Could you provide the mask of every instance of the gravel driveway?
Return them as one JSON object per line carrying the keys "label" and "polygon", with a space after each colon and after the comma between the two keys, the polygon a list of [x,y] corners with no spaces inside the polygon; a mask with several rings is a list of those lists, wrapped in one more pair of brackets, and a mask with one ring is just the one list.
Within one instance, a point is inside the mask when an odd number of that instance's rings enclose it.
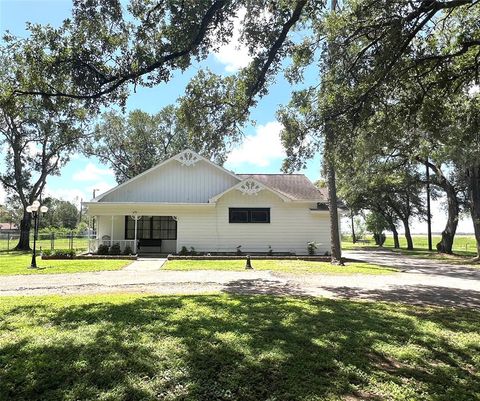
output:
{"label": "gravel driveway", "polygon": [[139,261],[124,270],[66,274],[0,276],[0,295],[89,294],[93,293],[142,292],[162,294],[194,294],[216,292],[251,294],[265,294],[353,298],[404,302],[414,304],[461,306],[476,308],[480,308],[480,269],[467,266],[449,265],[429,260],[413,258],[388,251],[357,251],[344,253],[348,257],[399,268],[401,272],[389,275],[323,275],[319,274],[299,275],[286,274],[267,271],[168,271],[160,270],[163,260],[155,260]]}

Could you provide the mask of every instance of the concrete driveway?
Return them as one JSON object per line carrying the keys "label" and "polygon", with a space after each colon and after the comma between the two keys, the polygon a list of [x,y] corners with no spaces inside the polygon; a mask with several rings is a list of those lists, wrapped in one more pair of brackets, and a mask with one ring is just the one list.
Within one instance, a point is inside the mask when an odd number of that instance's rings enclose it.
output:
{"label": "concrete driveway", "polygon": [[319,274],[297,275],[279,273],[267,271],[172,271],[160,270],[164,260],[139,260],[125,270],[67,274],[0,276],[0,295],[86,294],[90,293],[143,292],[162,294],[195,294],[217,292],[248,294],[263,294],[309,296],[321,296],[403,302],[413,304],[458,306],[480,308],[480,269],[467,266],[449,265],[429,260],[417,259],[387,251],[357,251],[344,253],[347,257],[399,268],[401,272],[389,275],[323,275]]}

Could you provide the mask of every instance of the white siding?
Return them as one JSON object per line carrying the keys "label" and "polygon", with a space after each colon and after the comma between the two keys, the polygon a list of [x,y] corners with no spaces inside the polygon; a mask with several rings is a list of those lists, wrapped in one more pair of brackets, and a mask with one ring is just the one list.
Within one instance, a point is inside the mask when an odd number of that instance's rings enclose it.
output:
{"label": "white siding", "polygon": [[[319,244],[317,253],[322,254],[329,251],[330,231],[328,212],[311,212],[310,208],[316,204],[284,202],[276,195],[266,190],[261,191],[258,195],[242,195],[240,191],[234,190],[224,195],[217,204],[209,207],[183,206],[167,206],[141,205],[135,206],[139,214],[144,215],[176,216],[178,219],[176,248],[177,252],[184,246],[188,248],[194,247],[196,251],[213,252],[235,252],[238,245],[242,246],[242,252],[267,252],[269,244],[275,252],[293,252],[299,255],[307,253],[307,243],[313,241]],[[228,222],[228,211],[229,207],[270,207],[270,223],[244,224],[240,223],[232,224]],[[102,214],[101,209],[106,209],[103,213],[130,214],[129,210],[132,206],[120,206],[105,208],[109,205],[97,204],[88,214]],[[100,215],[98,229],[98,236],[110,235],[111,227],[111,216]],[[115,216],[114,225],[114,239],[124,239],[125,226],[124,216]],[[164,252],[175,252],[174,243],[165,241]]]}
{"label": "white siding", "polygon": [[175,160],[171,160],[159,168],[150,172],[139,178],[123,186],[118,188],[111,193],[105,196],[100,202],[158,202],[181,203],[206,203],[212,197],[226,190],[241,181],[218,168],[202,160],[191,166],[186,166]]}
{"label": "white siding", "polygon": [[[310,208],[316,204],[284,202],[276,195],[266,190],[261,191],[257,196],[242,195],[240,191],[234,190],[221,197],[217,204],[209,206],[136,205],[135,209],[142,215],[153,215],[178,216],[176,249],[177,253],[184,245],[189,249],[193,246],[197,251],[214,252],[235,252],[237,246],[241,244],[243,252],[267,252],[269,244],[275,252],[292,252],[299,254],[307,254],[307,243],[313,241],[319,244],[318,255],[329,251],[329,221],[328,212],[311,212]],[[271,223],[244,224],[240,223],[234,224],[229,223],[229,207],[267,207],[271,209]],[[89,215],[100,215],[99,236],[110,235],[111,223],[111,217],[103,214],[111,213],[128,215],[133,205],[104,205],[100,204],[90,206]],[[114,239],[124,239],[124,216],[116,216],[114,222]],[[172,252],[174,243],[169,243],[168,246]]]}
{"label": "white siding", "polygon": [[[275,252],[293,252],[297,254],[307,254],[307,242],[313,241],[319,244],[318,253],[322,254],[329,251],[329,222],[328,213],[311,213],[310,208],[315,205],[291,203],[284,202],[277,196],[265,190],[254,196],[243,195],[236,190],[226,194],[219,200],[215,209],[192,215],[180,215],[177,249],[184,245],[188,248],[192,245],[196,250],[207,251],[235,252],[237,246],[241,244],[243,252],[267,252],[269,244]],[[269,207],[271,211],[271,222],[266,224],[260,223],[253,224],[229,223],[229,207]]]}

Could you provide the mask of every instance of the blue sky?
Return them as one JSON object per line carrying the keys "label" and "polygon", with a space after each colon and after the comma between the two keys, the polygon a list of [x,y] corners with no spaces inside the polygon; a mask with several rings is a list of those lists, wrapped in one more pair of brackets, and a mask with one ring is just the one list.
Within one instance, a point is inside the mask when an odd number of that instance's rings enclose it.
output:
{"label": "blue sky", "polygon": [[[245,141],[232,152],[225,167],[238,173],[279,173],[284,154],[279,139],[280,124],[276,120],[275,114],[279,105],[288,103],[292,87],[279,75],[275,83],[271,86],[268,96],[262,98],[250,116],[257,122],[255,126],[246,126],[245,131]],[[81,155],[75,155],[72,159],[62,170],[60,176],[48,178],[47,193],[79,204],[80,199],[90,200],[93,189],[103,192],[116,185],[112,171],[94,158],[86,158]],[[25,35],[25,22],[58,25],[71,14],[71,0],[0,0],[0,32],[8,30],[12,33],[21,36]],[[183,92],[186,85],[199,69],[197,64],[183,73],[176,73],[171,81],[153,88],[137,88],[136,93],[132,93],[128,99],[127,110],[138,108],[150,113],[155,113],[165,106],[174,103]],[[212,54],[200,67],[207,67],[216,73],[231,74],[248,63],[248,55],[245,50],[236,48],[235,42],[222,48],[217,54]],[[433,232],[441,232],[445,223],[445,213],[440,201],[434,201],[433,208]],[[306,170],[302,171],[313,181],[320,177],[320,157],[318,156],[309,162]],[[474,232],[470,219],[460,221],[458,232]],[[424,223],[414,222],[412,232],[426,232],[426,227]],[[314,70],[306,79],[316,79]],[[0,189],[0,203],[4,195]]]}

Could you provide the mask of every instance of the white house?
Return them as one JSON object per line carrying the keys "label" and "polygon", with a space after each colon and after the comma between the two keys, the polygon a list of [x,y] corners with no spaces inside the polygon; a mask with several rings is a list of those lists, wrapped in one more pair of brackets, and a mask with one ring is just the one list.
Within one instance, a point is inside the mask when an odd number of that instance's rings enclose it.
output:
{"label": "white house", "polygon": [[329,218],[326,193],[317,189],[303,174],[235,174],[190,150],[186,150],[86,203],[89,216],[95,219],[97,230],[97,238],[91,242],[91,250],[95,251],[99,244],[111,245],[117,243],[123,248],[128,245],[135,252],[139,247],[138,252],[175,253],[184,247],[201,252],[236,252],[238,246],[245,252],[290,252],[298,255],[307,254],[307,244],[312,241],[318,244],[317,254],[322,254],[329,251]]}

